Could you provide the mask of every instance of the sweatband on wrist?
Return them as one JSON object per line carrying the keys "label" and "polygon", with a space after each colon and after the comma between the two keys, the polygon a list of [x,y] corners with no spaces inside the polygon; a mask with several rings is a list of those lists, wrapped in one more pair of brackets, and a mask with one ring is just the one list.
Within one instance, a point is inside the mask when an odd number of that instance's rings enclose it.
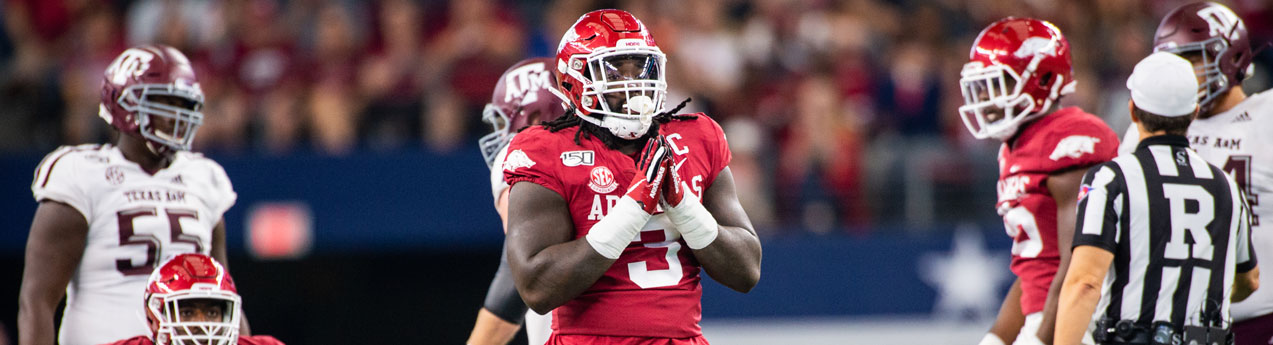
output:
{"label": "sweatband on wrist", "polygon": [[641,229],[650,218],[650,214],[646,213],[636,201],[628,196],[624,196],[610,210],[608,214],[592,226],[585,237],[589,244],[601,255],[610,259],[618,259],[624,250],[638,235]]}
{"label": "sweatband on wrist", "polygon": [[1007,345],[996,335],[988,332],[978,344],[979,345]]}
{"label": "sweatband on wrist", "polygon": [[703,206],[696,195],[687,191],[680,205],[673,207],[665,205],[665,212],[670,220],[675,226],[690,249],[701,249],[711,244],[717,237],[719,233],[719,225],[712,214]]}

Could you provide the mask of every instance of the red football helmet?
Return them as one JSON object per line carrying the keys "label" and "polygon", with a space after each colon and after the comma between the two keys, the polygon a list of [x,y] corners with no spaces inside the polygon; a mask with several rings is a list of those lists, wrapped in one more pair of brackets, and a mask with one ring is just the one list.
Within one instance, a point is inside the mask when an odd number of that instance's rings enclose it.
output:
{"label": "red football helmet", "polygon": [[979,34],[970,52],[970,60],[962,69],[960,82],[965,104],[959,108],[964,123],[977,139],[994,138],[1005,140],[1016,134],[1020,125],[1045,114],[1060,97],[1073,92],[1075,85],[1072,77],[1070,47],[1060,30],[1051,23],[1037,19],[1008,17],[992,24]]}
{"label": "red football helmet", "polygon": [[565,114],[565,109],[562,104],[563,99],[556,90],[556,78],[549,67],[555,63],[553,58],[532,58],[517,63],[504,72],[494,89],[491,101],[483,110],[482,121],[492,125],[493,131],[478,140],[484,158],[490,167],[499,150],[507,144],[512,134],[538,121],[551,121]]}
{"label": "red football helmet", "polygon": [[[145,296],[147,315],[155,330],[154,341],[156,345],[183,344],[232,345],[237,343],[240,319],[240,299],[232,279],[221,265],[205,254],[181,254],[172,258],[153,271],[149,279]],[[219,319],[208,320],[206,315],[189,316],[182,310],[196,303],[220,307]]]}
{"label": "red football helmet", "polygon": [[1196,56],[1200,60],[1194,60],[1195,69],[1203,80],[1199,86],[1199,101],[1200,111],[1208,112],[1217,98],[1252,74],[1252,54],[1247,30],[1242,20],[1229,8],[1213,2],[1200,2],[1183,5],[1170,12],[1160,23],[1155,34],[1154,50],[1171,52],[1185,57]]}
{"label": "red football helmet", "polygon": [[605,128],[622,139],[636,139],[646,134],[654,116],[662,109],[667,87],[665,75],[666,58],[643,23],[626,11],[607,9],[586,13],[565,33],[558,48],[556,72],[560,91],[582,119]]}
{"label": "red football helmet", "polygon": [[99,115],[109,124],[125,134],[139,135],[147,141],[147,146],[156,154],[165,154],[177,150],[188,150],[196,132],[203,120],[202,108],[204,96],[188,59],[177,49],[162,45],[145,45],[128,49],[119,55],[105,71],[102,87]]}

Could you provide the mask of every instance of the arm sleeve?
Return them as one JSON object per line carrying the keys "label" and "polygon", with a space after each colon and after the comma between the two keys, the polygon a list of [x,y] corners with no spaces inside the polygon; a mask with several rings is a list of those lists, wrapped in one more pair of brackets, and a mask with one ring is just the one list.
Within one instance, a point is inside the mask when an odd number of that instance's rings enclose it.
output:
{"label": "arm sleeve", "polygon": [[1078,209],[1073,247],[1085,245],[1098,247],[1110,252],[1114,252],[1117,245],[1118,233],[1118,225],[1124,201],[1120,179],[1112,168],[1107,164],[1092,168],[1085,175],[1080,187]]}
{"label": "arm sleeve", "polygon": [[490,283],[483,307],[505,321],[516,324],[521,324],[528,308],[521,298],[515,286],[508,263],[506,244],[501,254],[500,263],[495,276]]}
{"label": "arm sleeve", "polygon": [[91,214],[91,202],[88,191],[79,183],[82,178],[75,176],[78,165],[77,157],[71,154],[75,149],[67,145],[47,155],[34,172],[34,177],[31,187],[34,198],[38,203],[47,200],[63,203],[79,211],[87,220]]}
{"label": "arm sleeve", "polygon": [[508,151],[503,163],[503,173],[504,181],[510,186],[523,181],[531,182],[540,185],[557,193],[564,198],[567,194],[564,185],[556,175],[553,164],[560,158],[550,153],[551,149],[549,144],[540,138],[538,134],[546,132],[526,130],[515,137],[509,145]]}

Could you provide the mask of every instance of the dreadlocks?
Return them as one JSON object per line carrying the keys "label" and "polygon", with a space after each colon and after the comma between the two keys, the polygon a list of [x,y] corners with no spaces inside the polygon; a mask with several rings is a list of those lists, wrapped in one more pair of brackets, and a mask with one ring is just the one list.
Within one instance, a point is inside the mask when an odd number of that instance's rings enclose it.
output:
{"label": "dreadlocks", "polygon": [[690,102],[692,98],[687,98],[672,109],[655,115],[649,131],[642,137],[631,140],[621,139],[609,131],[599,126],[583,120],[575,111],[576,107],[572,105],[565,111],[568,115],[543,123],[544,128],[553,133],[569,127],[579,126],[580,130],[576,134],[574,140],[577,145],[582,145],[581,141],[586,136],[595,137],[609,148],[618,150],[624,143],[643,142],[658,134],[659,125],[675,120],[680,121],[696,119],[694,116],[682,115],[675,115]]}

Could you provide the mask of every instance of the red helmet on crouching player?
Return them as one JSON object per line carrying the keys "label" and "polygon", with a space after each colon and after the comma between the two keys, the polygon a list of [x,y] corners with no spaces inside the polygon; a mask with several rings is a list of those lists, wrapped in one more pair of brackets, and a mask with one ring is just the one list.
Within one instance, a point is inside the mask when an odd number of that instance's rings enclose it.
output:
{"label": "red helmet on crouching player", "polygon": [[196,345],[282,345],[283,343],[269,336],[239,336],[241,301],[232,279],[222,266],[209,256],[201,254],[180,254],[169,260],[151,273],[145,295],[145,308],[152,335],[137,337],[112,343],[112,345]]}
{"label": "red helmet on crouching player", "polygon": [[970,52],[970,61],[962,68],[960,83],[965,102],[959,109],[963,122],[977,139],[994,138],[1005,140],[1015,134],[1020,125],[1050,112],[1059,98],[1074,91],[1075,85],[1071,70],[1070,46],[1060,30],[1050,23],[1038,19],[1009,17],[992,24],[981,32]]}
{"label": "red helmet on crouching player", "polygon": [[492,99],[483,110],[482,121],[492,125],[493,131],[478,140],[484,158],[490,167],[500,149],[504,148],[513,134],[534,123],[553,120],[565,114],[562,97],[557,92],[557,79],[551,69],[555,64],[553,58],[531,58],[517,63],[505,71],[497,83],[492,95]]}
{"label": "red helmet on crouching player", "polygon": [[184,54],[172,47],[161,45],[146,45],[128,49],[122,53],[112,62],[104,73],[99,114],[106,122],[126,135],[139,136],[146,140],[148,149],[157,154],[166,155],[174,151],[189,150],[195,134],[203,119],[202,109],[204,97],[189,61]]}
{"label": "red helmet on crouching player", "polygon": [[152,273],[146,291],[146,306],[147,318],[154,333],[154,341],[158,344],[234,344],[238,334],[241,301],[233,281],[221,265],[208,256],[196,254],[182,254],[173,258]]}

